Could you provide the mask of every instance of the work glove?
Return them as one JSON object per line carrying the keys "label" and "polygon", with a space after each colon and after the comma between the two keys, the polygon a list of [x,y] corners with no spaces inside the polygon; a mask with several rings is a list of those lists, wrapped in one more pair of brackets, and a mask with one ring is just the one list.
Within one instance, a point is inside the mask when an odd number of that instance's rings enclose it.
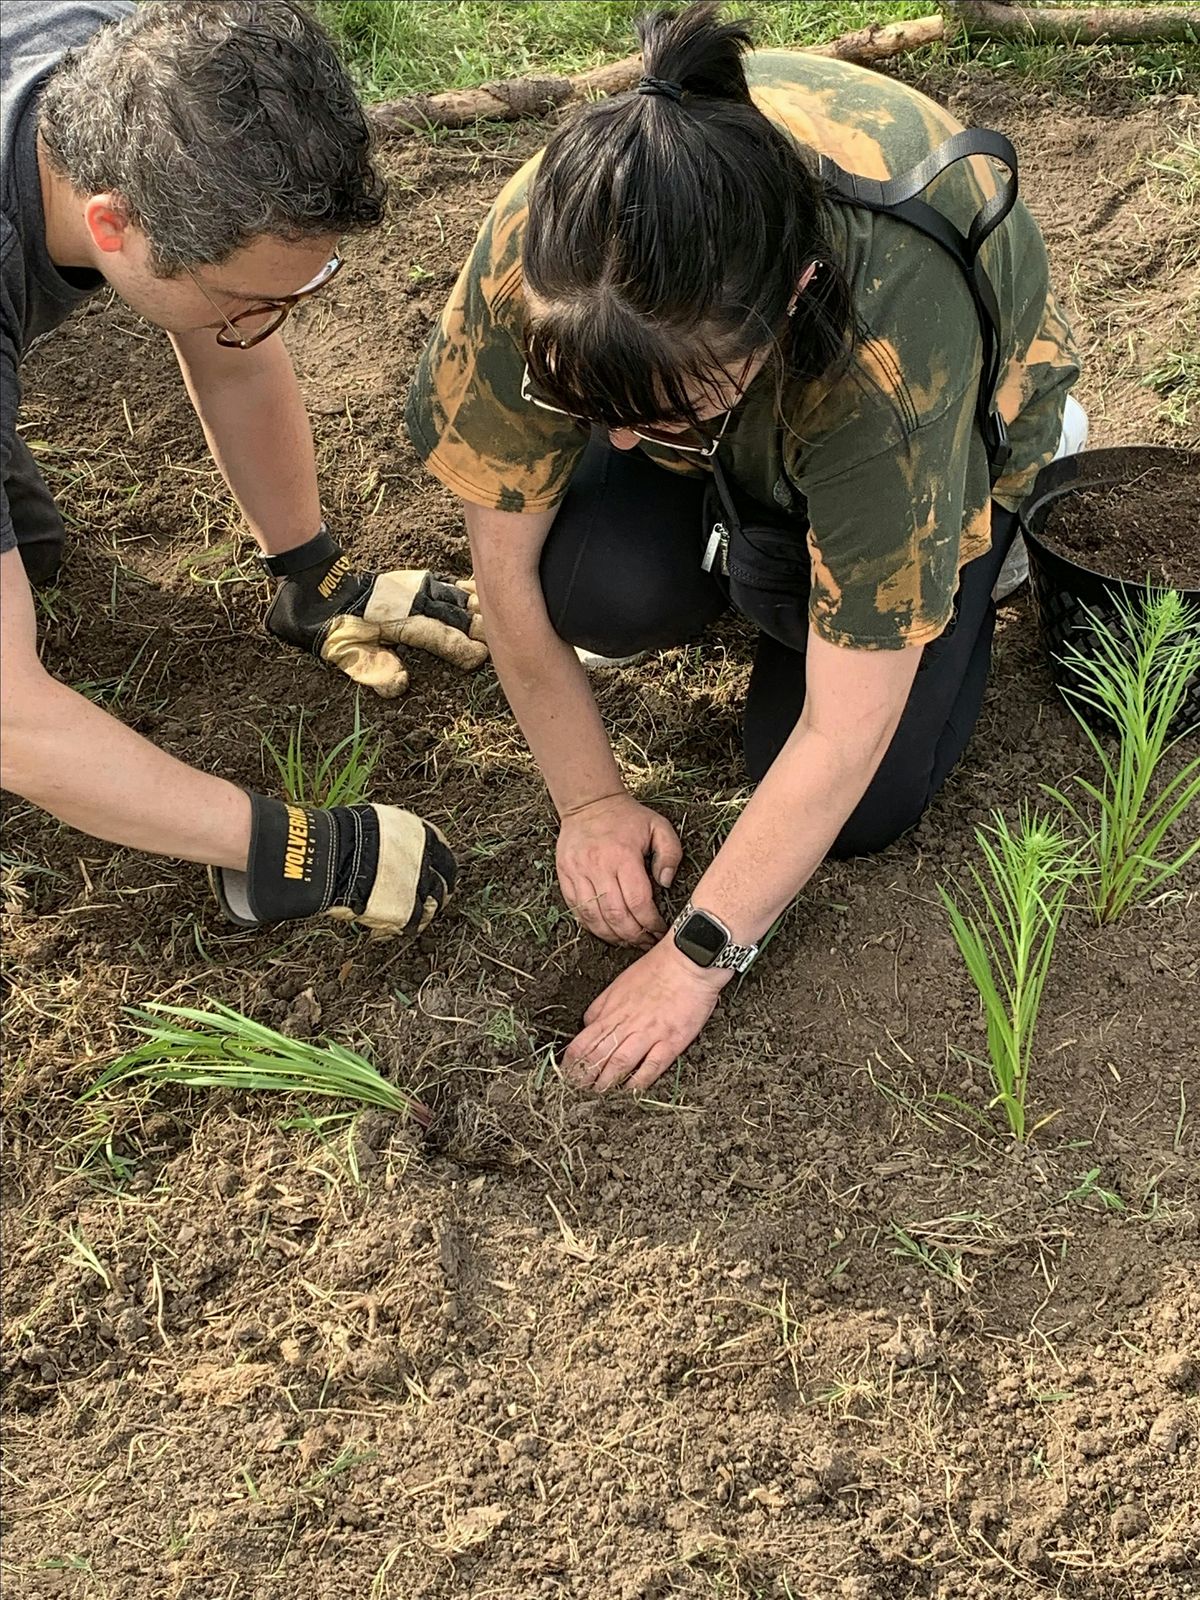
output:
{"label": "work glove", "polygon": [[418,933],[429,925],[451,896],[457,872],[455,859],[441,833],[414,813],[387,805],[362,804],[324,809],[292,804],[250,793],[253,824],[246,872],[212,868],[209,876],[222,909],[237,926],[249,928],[323,914],[370,928],[379,936]]}
{"label": "work glove", "polygon": [[488,655],[473,580],[457,586],[437,580],[428,570],[406,569],[373,574],[353,571],[340,547],[324,525],[312,541],[282,555],[262,558],[267,571],[281,580],[265,621],[268,631],[281,640],[318,657],[384,697],[397,697],[408,687],[408,672],[390,645],[403,644],[423,649],[467,671],[479,667]]}

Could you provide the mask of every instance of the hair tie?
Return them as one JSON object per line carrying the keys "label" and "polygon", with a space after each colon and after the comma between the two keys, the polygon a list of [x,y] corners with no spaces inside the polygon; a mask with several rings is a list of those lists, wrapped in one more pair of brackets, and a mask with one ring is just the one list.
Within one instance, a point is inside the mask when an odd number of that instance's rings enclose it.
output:
{"label": "hair tie", "polygon": [[636,87],[636,92],[643,95],[660,95],[677,102],[681,101],[684,91],[681,85],[672,81],[647,75],[642,77]]}

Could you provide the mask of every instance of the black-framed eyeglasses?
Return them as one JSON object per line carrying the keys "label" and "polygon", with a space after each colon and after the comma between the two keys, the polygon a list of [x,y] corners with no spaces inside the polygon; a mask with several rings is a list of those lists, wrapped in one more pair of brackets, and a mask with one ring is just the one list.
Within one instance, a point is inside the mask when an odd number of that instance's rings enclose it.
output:
{"label": "black-framed eyeglasses", "polygon": [[[659,431],[650,426],[630,427],[629,431],[643,442],[707,459],[714,457],[733,416],[733,407],[724,413],[718,428],[712,431],[693,425],[677,431]],[[522,399],[543,410],[569,419],[584,426],[590,426],[590,419],[579,416],[541,398],[533,392],[531,370],[526,362],[521,389]],[[742,387],[739,382],[739,400]]]}
{"label": "black-framed eyeglasses", "polygon": [[[344,261],[336,252],[310,282],[290,294],[260,301],[231,316],[224,312],[203,283],[191,269],[187,269],[190,277],[222,319],[224,327],[216,331],[216,341],[221,347],[248,350],[258,345],[281,327],[299,303],[326,287],[342,268]],[[266,318],[253,332],[244,334],[238,331],[242,324]]]}

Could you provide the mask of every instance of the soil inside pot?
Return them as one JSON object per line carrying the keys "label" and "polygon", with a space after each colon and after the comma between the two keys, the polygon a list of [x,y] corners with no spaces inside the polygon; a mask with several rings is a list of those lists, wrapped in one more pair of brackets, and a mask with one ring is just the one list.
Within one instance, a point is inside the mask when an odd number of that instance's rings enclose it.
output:
{"label": "soil inside pot", "polygon": [[1132,479],[1067,495],[1051,510],[1042,534],[1046,543],[1069,558],[1102,575],[1139,583],[1150,582],[1188,590],[1200,590],[1200,457],[1189,462],[1149,468]]}

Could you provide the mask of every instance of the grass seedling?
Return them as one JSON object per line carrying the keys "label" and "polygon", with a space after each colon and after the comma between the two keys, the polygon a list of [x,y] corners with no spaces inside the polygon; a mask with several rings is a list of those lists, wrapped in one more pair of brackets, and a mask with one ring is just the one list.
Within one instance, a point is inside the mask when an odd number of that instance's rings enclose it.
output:
{"label": "grass seedling", "polygon": [[976,840],[983,856],[984,870],[970,864],[975,895],[961,907],[944,887],[939,891],[950,918],[953,935],[984,1006],[991,1073],[996,1093],[991,1105],[1002,1107],[1013,1135],[1023,1140],[1026,1133],[1026,1103],[1036,1021],[1056,935],[1070,889],[1080,870],[1078,854],[1065,835],[1038,814],[1023,807],[1015,834],[999,811],[994,826],[976,829]]}
{"label": "grass seedling", "polygon": [[76,1267],[94,1274],[109,1292],[113,1290],[113,1281],[109,1272],[91,1247],[76,1228],[70,1226],[64,1236],[72,1247],[70,1254],[64,1258]]}
{"label": "grass seedling", "polygon": [[318,747],[313,754],[306,753],[303,734],[303,709],[288,737],[286,748],[281,752],[270,738],[263,736],[263,745],[277,769],[285,795],[295,804],[327,807],[360,804],[366,799],[373,774],[382,754],[381,741],[362,726],[360,700],[356,694],[353,729],[327,753]]}
{"label": "grass seedling", "polygon": [[118,1084],[136,1080],[152,1084],[175,1083],[191,1088],[220,1087],[245,1090],[270,1090],[343,1099],[409,1116],[425,1126],[430,1112],[412,1095],[389,1082],[360,1054],[334,1042],[319,1044],[287,1037],[215,1001],[211,1012],[156,1004],[144,1010],[130,1008],[128,1013],[147,1040],[109,1065],[80,1099],[88,1100]]}
{"label": "grass seedling", "polygon": [[[1087,649],[1073,646],[1063,658],[1075,676],[1077,687],[1068,691],[1074,713],[1101,766],[1099,784],[1078,776],[1073,780],[1087,800],[1080,803],[1056,789],[1047,789],[1083,827],[1097,865],[1087,884],[1098,923],[1110,923],[1171,880],[1200,848],[1200,824],[1193,818],[1195,836],[1177,855],[1160,855],[1167,831],[1200,801],[1200,754],[1155,792],[1161,759],[1187,732],[1171,730],[1183,707],[1190,680],[1200,672],[1200,610],[1186,603],[1176,590],[1148,591],[1135,602],[1117,598],[1118,622],[1110,625],[1095,617]],[[1092,708],[1116,726],[1116,751],[1085,719],[1081,707]]]}
{"label": "grass seedling", "polygon": [[1078,1178],[1076,1186],[1061,1197],[1059,1205],[1076,1201],[1085,1202],[1093,1197],[1099,1201],[1105,1211],[1126,1212],[1128,1208],[1124,1200],[1116,1191],[1102,1186],[1098,1181],[1101,1169],[1094,1167]]}

